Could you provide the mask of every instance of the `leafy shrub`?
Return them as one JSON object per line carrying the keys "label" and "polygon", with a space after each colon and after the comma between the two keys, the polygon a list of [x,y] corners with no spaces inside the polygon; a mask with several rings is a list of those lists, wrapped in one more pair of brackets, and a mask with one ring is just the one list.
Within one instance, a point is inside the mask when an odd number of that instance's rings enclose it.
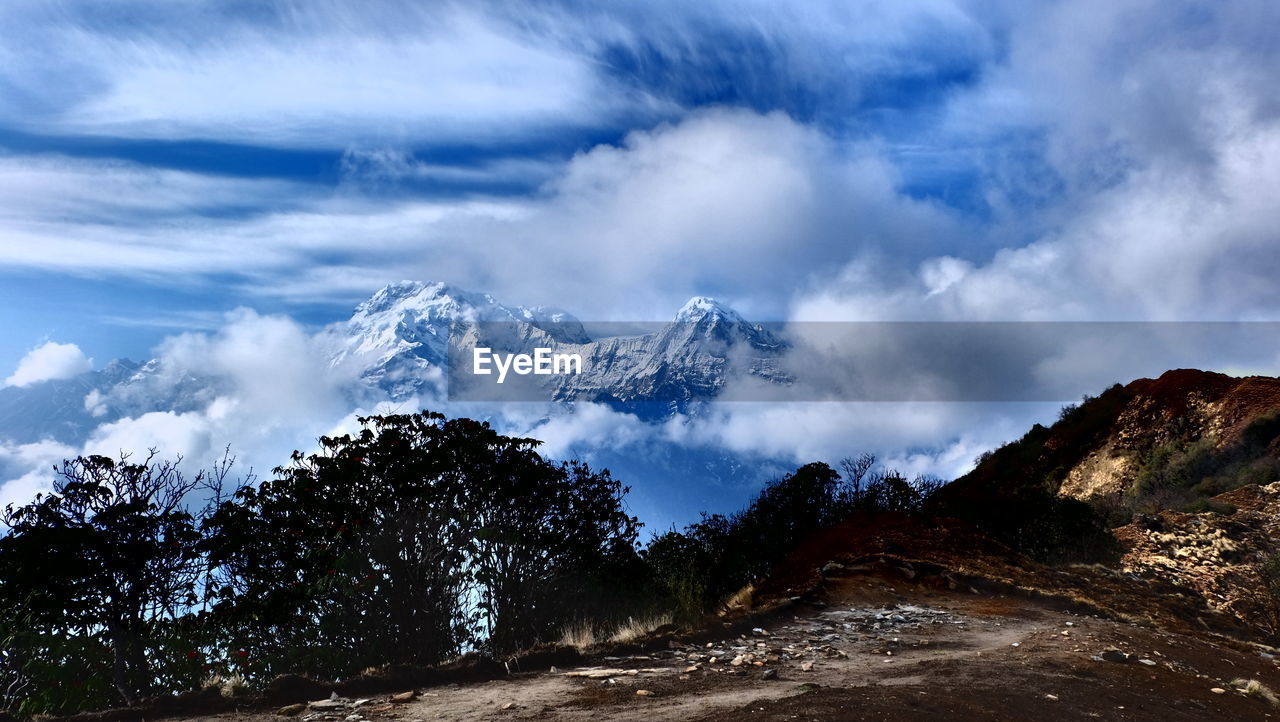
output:
{"label": "leafy shrub", "polygon": [[1183,507],[1183,511],[1191,513],[1213,513],[1223,515],[1227,515],[1234,514],[1237,508],[1232,505],[1209,498],[1199,498],[1187,504]]}
{"label": "leafy shrub", "polygon": [[553,637],[576,615],[588,614],[620,593],[608,577],[636,560],[637,522],[621,506],[626,489],[606,472],[595,472],[581,463],[554,464],[536,454],[537,441],[500,436],[486,424],[424,413],[362,418],[360,434],[321,438],[318,454],[295,453],[291,465],[276,469],[277,479],[243,490],[210,521],[217,531],[212,552],[222,585],[215,611],[227,617],[233,644],[261,662],[253,676],[302,671],[331,678],[386,663],[432,664],[478,645],[503,654]]}
{"label": "leafy shrub", "polygon": [[1147,455],[1136,474],[1129,493],[1135,498],[1150,497],[1162,494],[1178,495],[1191,490],[1218,466],[1211,439],[1202,439],[1194,442],[1172,443],[1153,448]]}
{"label": "leafy shrub", "polygon": [[1273,554],[1264,559],[1258,570],[1261,575],[1267,591],[1275,602],[1278,611],[1280,611],[1280,554]]}
{"label": "leafy shrub", "polygon": [[1220,448],[1212,439],[1178,440],[1152,449],[1143,459],[1136,472],[1128,503],[1130,510],[1143,513],[1154,513],[1164,509],[1176,509],[1189,512],[1211,510],[1218,506],[1209,502],[1208,498],[1251,484],[1264,485],[1280,479],[1280,463],[1275,446],[1280,433],[1280,414],[1272,413],[1255,418],[1241,433],[1235,443]]}

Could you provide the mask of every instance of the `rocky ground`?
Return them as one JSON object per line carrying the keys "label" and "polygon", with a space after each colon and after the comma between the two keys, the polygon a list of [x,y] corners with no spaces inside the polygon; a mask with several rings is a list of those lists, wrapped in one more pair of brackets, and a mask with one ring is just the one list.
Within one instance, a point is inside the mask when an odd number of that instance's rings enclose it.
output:
{"label": "rocky ground", "polygon": [[1162,578],[1194,590],[1210,608],[1246,621],[1265,634],[1280,635],[1280,622],[1270,587],[1277,582],[1266,573],[1267,562],[1274,558],[1280,545],[1280,482],[1263,486],[1251,485],[1214,497],[1215,502],[1229,509],[1231,513],[1207,513],[1191,514],[1167,511],[1143,518],[1115,531],[1126,548],[1121,567],[1145,578]]}
{"label": "rocky ground", "polygon": [[1267,690],[1280,690],[1280,670],[1269,650],[1205,634],[1178,633],[1062,610],[1061,605],[1023,595],[932,588],[895,580],[894,576],[829,567],[821,592],[756,619],[756,626],[693,639],[671,638],[657,652],[595,657],[585,666],[513,673],[509,678],[473,684],[417,689],[365,699],[325,699],[273,710],[188,718],[194,720],[370,720],[658,720],[1039,719],[1180,720],[1280,718],[1280,709]]}

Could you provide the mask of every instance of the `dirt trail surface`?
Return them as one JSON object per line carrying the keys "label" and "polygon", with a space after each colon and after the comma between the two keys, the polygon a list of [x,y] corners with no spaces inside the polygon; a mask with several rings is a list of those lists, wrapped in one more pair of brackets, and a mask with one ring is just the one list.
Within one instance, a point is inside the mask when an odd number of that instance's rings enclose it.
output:
{"label": "dirt trail surface", "polygon": [[[691,641],[670,641],[665,649],[645,654],[598,657],[588,666],[520,673],[490,682],[410,690],[396,698],[318,700],[281,711],[306,722],[377,720],[928,720],[942,719],[1135,720],[1280,719],[1280,709],[1260,693],[1246,694],[1232,686],[1234,679],[1257,680],[1270,689],[1280,689],[1280,668],[1265,650],[1204,635],[1179,634],[1063,611],[1023,597],[896,585],[891,577],[865,574],[831,578],[820,596],[757,620],[759,627]],[[290,718],[268,711],[189,718],[190,720],[279,720]]]}

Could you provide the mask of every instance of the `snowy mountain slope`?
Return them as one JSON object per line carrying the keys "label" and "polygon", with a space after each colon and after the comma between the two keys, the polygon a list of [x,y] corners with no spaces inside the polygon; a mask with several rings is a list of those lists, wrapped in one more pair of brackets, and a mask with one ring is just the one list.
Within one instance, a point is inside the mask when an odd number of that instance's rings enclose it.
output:
{"label": "snowy mountain slope", "polygon": [[581,324],[566,312],[554,308],[509,306],[498,303],[491,295],[465,291],[445,284],[404,281],[384,287],[357,307],[351,319],[325,330],[333,365],[355,364],[368,383],[396,400],[419,394],[426,390],[443,390],[443,369],[447,363],[450,326],[455,323],[488,323],[507,322],[548,329],[551,338],[563,343],[582,343],[590,340]]}
{"label": "snowy mountain slope", "polygon": [[94,428],[104,423],[153,411],[185,412],[204,407],[217,396],[220,385],[219,380],[198,377],[178,369],[165,368],[158,360],[142,364],[119,358],[100,370],[86,372],[70,379],[49,381],[25,387],[0,388],[0,440],[20,444],[49,439],[70,444],[81,443]]}
{"label": "snowy mountain slope", "polygon": [[583,375],[551,377],[556,389],[553,395],[556,399],[602,401],[627,410],[653,412],[652,408],[635,406],[655,402],[676,410],[693,401],[714,399],[737,371],[784,384],[789,379],[776,367],[777,358],[787,345],[761,325],[749,323],[731,309],[709,298],[695,297],[680,309],[672,321],[650,335],[607,338],[580,346],[564,345],[561,350],[581,352],[584,360]]}

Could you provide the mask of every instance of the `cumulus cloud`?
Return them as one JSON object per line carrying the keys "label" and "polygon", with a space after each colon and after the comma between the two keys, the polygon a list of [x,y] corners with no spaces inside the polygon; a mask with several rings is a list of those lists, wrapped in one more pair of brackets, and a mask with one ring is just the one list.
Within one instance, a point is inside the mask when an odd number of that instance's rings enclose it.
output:
{"label": "cumulus cloud", "polygon": [[890,248],[904,254],[926,255],[933,241],[955,233],[959,224],[933,203],[912,200],[897,192],[900,177],[876,145],[844,145],[779,113],[763,115],[745,111],[715,110],[696,114],[679,123],[629,135],[621,146],[599,146],[572,159],[561,178],[549,186],[551,201],[489,236],[501,257],[516,257],[520,262],[506,263],[488,273],[494,284],[528,295],[543,293],[536,279],[554,275],[565,280],[569,294],[590,299],[592,306],[608,302],[580,277],[623,297],[660,320],[688,296],[701,292],[728,297],[749,312],[771,306],[816,268],[842,263],[855,253]]}
{"label": "cumulus cloud", "polygon": [[[212,423],[216,418],[224,416],[223,408],[208,413],[193,412],[177,413],[170,411],[145,413],[135,418],[128,418],[101,425],[94,431],[85,445],[86,451],[114,457],[124,453],[136,458],[153,448],[167,458],[192,457],[208,459],[213,447]],[[218,406],[226,407],[225,401]]]}
{"label": "cumulus cloud", "polygon": [[83,402],[85,410],[93,417],[101,417],[107,413],[108,408],[104,400],[104,395],[99,389],[92,389],[85,397]]}
{"label": "cumulus cloud", "polygon": [[606,448],[617,451],[658,437],[654,429],[634,415],[616,411],[600,404],[587,403],[574,405],[571,410],[551,409],[530,422],[528,411],[522,414],[520,409],[502,410],[500,423],[511,433],[538,439],[543,442],[539,452],[553,458],[590,457],[595,450]]}
{"label": "cumulus cloud", "polygon": [[4,380],[3,386],[23,387],[47,381],[71,378],[92,369],[92,359],[88,358],[76,344],[63,344],[50,341],[29,351],[19,362],[14,372]]}
{"label": "cumulus cloud", "polygon": [[251,467],[260,476],[288,460],[291,451],[314,449],[319,435],[344,433],[358,428],[356,416],[385,413],[412,413],[424,408],[440,408],[435,398],[412,398],[394,402],[382,399],[358,381],[360,363],[333,362],[334,338],[327,328],[314,333],[285,315],[263,315],[242,307],[225,315],[220,326],[211,332],[177,334],[161,341],[144,372],[126,383],[86,393],[82,402],[87,413],[103,420],[73,446],[49,441],[25,445],[0,442],[0,498],[23,502],[52,483],[49,464],[81,454],[142,457],[154,449],[161,459],[184,458],[184,467],[193,473],[218,461],[228,448],[238,460],[237,472],[246,475]]}
{"label": "cumulus cloud", "polygon": [[1280,310],[1269,288],[1279,269],[1273,230],[1280,216],[1268,190],[1280,180],[1280,96],[1260,71],[1278,61],[1274,47],[1260,42],[1253,27],[1278,20],[1276,8],[1255,2],[1222,6],[1190,25],[1167,5],[1136,0],[1122,3],[1083,3],[1024,10],[1011,16],[1008,59],[992,68],[975,88],[954,95],[937,133],[944,143],[978,148],[984,197],[993,214],[978,239],[954,243],[956,251],[927,259],[863,255],[794,300],[794,315],[799,318],[1110,320],[1275,319]]}
{"label": "cumulus cloud", "polygon": [[343,366],[330,366],[323,341],[286,316],[263,316],[245,308],[228,314],[222,327],[214,333],[191,333],[170,337],[159,346],[148,384],[116,386],[104,392],[94,390],[84,398],[86,410],[99,417],[109,408],[148,409],[98,425],[77,448],[49,442],[0,450],[0,470],[9,481],[3,486],[5,498],[17,498],[49,482],[48,462],[80,454],[144,456],[151,448],[167,459],[183,457],[191,469],[205,468],[221,457],[227,446],[243,461],[241,471],[254,464],[269,468],[287,460],[290,450],[312,448],[318,435],[349,412],[358,399],[350,393],[355,371]]}
{"label": "cumulus cloud", "polygon": [[766,403],[736,402],[719,404],[700,414],[676,416],[664,424],[664,437],[678,444],[731,450],[735,452],[789,460],[797,464],[818,460],[833,463],[846,456],[869,451],[889,460],[914,459],[907,467],[916,472],[939,474],[949,479],[967,470],[977,453],[1021,436],[1032,422],[1050,420],[1059,405],[1051,403],[967,404],[920,402],[805,403]]}

